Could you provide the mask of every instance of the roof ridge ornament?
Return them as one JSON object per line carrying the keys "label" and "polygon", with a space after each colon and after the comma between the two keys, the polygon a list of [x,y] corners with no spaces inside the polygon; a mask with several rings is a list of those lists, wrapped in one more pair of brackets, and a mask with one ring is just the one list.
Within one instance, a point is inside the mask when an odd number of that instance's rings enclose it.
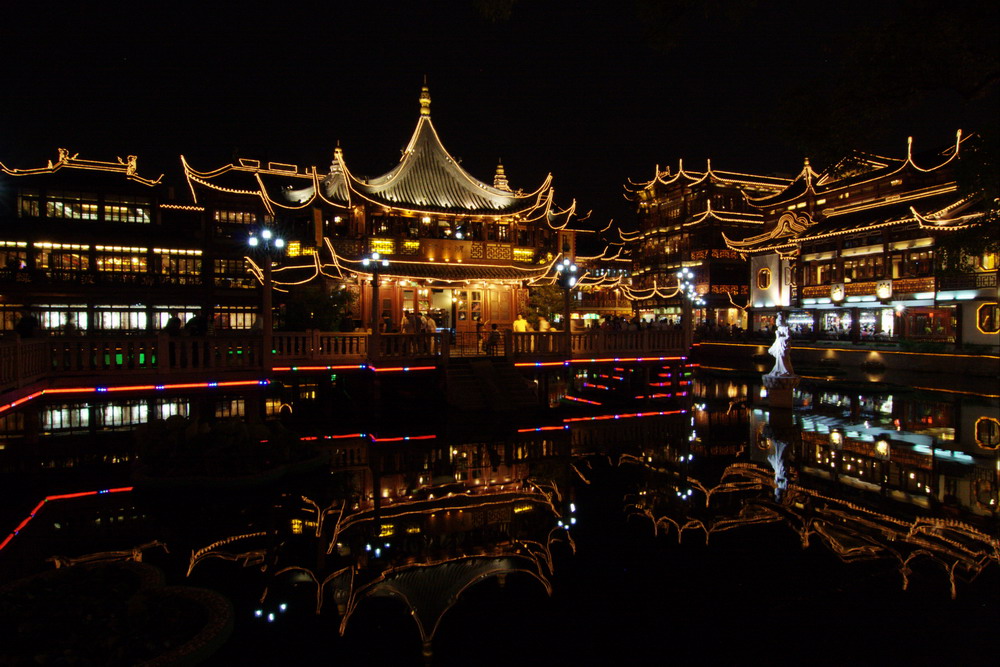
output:
{"label": "roof ridge ornament", "polygon": [[504,167],[502,163],[502,159],[498,159],[498,163],[494,177],[494,188],[508,192],[512,191],[505,173]]}
{"label": "roof ridge ornament", "polygon": [[420,104],[420,115],[428,117],[430,116],[430,109],[431,99],[428,86],[426,84],[426,76],[422,88],[419,100]]}

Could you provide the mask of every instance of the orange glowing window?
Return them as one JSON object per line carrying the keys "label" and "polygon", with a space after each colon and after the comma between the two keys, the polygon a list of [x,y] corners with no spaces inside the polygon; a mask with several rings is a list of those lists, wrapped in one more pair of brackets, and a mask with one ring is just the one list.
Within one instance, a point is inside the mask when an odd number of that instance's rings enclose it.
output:
{"label": "orange glowing window", "polygon": [[1000,448],[1000,421],[990,417],[980,417],[975,424],[975,438],[978,445],[985,449],[995,450]]}
{"label": "orange glowing window", "polygon": [[1000,310],[997,303],[983,303],[977,310],[977,316],[976,321],[978,330],[982,333],[987,334],[995,334],[1000,333],[1000,322],[997,321],[1000,316]]}
{"label": "orange glowing window", "polygon": [[765,290],[769,288],[771,284],[771,271],[767,268],[763,268],[758,271],[756,280],[758,289]]}

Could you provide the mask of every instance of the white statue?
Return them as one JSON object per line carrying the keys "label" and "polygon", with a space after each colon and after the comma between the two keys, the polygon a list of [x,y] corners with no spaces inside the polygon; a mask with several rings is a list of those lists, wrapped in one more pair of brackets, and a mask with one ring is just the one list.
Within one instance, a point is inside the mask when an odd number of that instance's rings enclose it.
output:
{"label": "white statue", "polygon": [[765,429],[765,436],[772,450],[767,459],[774,471],[774,480],[775,484],[774,495],[776,501],[780,501],[788,485],[785,463],[783,457],[787,444],[786,442],[775,438],[769,427]]}
{"label": "white statue", "polygon": [[788,325],[785,323],[783,314],[779,313],[776,318],[775,333],[775,340],[770,347],[768,351],[775,359],[775,365],[768,374],[770,376],[790,376],[794,375],[789,356],[789,339],[790,335]]}

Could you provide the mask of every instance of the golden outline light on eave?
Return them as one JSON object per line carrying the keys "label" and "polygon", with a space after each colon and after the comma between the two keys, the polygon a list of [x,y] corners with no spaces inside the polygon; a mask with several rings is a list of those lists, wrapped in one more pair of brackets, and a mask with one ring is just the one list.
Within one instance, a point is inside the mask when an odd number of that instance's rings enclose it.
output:
{"label": "golden outline light on eave", "polygon": [[[723,231],[723,239],[729,249],[740,252],[759,252],[772,249],[785,248],[795,246],[798,236],[810,228],[814,223],[807,214],[792,212],[786,212],[780,216],[772,229],[767,232],[738,241],[731,240]],[[785,237],[789,237],[793,240],[788,243],[780,244],[766,248],[751,248],[756,245]]]}
{"label": "golden outline light on eave", "polygon": [[[896,169],[887,173],[878,173],[870,178],[837,186],[840,180],[830,182],[831,187],[820,187],[818,191],[810,184],[805,192],[786,199],[780,199],[781,193],[768,197],[747,200],[749,204],[763,208],[771,206],[785,205],[804,196],[811,190],[813,194],[822,194],[827,197],[835,195],[839,190],[859,188],[866,184],[889,178],[898,174],[909,166],[918,172],[927,173],[935,171],[945,166],[954,160],[959,155],[962,143],[969,138],[964,136],[960,128],[956,133],[956,144],[943,152],[947,155],[944,161],[932,167],[922,168],[913,161],[912,148],[913,136],[907,138],[907,155],[905,159],[883,158],[899,165]],[[789,186],[789,188],[803,176],[801,172]],[[818,180],[815,185],[820,185]],[[811,174],[816,177],[815,172]],[[899,201],[895,200],[889,204]]]}
{"label": "golden outline light on eave", "polygon": [[[792,183],[794,179],[790,179],[737,172],[717,171],[712,168],[710,159],[706,160],[706,172],[685,171],[682,158],[678,162],[678,171],[672,175],[669,168],[661,171],[658,164],[654,170],[655,175],[651,180],[644,182],[636,182],[629,179],[624,187],[627,193],[634,194],[647,190],[653,189],[657,184],[665,186],[673,185],[683,176],[689,180],[687,187],[693,187],[707,180],[720,184],[774,190],[769,196],[775,196],[785,189]],[[630,190],[629,185],[638,187]]]}
{"label": "golden outline light on eave", "polygon": [[[763,214],[757,213],[723,212],[715,211],[712,207],[712,202],[710,198],[705,201],[707,205],[705,210],[690,221],[682,223],[683,227],[693,226],[701,223],[710,217],[721,222],[753,224],[761,225],[764,224]],[[732,217],[726,217],[721,213],[727,213],[734,216],[747,216],[750,218]]]}
{"label": "golden outline light on eave", "polygon": [[[351,188],[358,194],[370,200],[374,196],[383,197],[382,192],[414,168],[418,147],[422,139],[428,152],[424,158],[445,169],[461,190],[471,186],[472,192],[466,190],[466,194],[484,199],[490,205],[485,209],[476,209],[460,206],[470,211],[487,210],[503,211],[508,215],[513,214],[512,208],[517,208],[520,201],[529,201],[536,197],[550,186],[552,178],[551,172],[536,190],[529,193],[513,192],[493,187],[477,179],[462,168],[444,146],[431,119],[428,106],[423,103],[427,91],[425,86],[421,96],[421,112],[417,124],[400,161],[393,169],[364,183],[352,178]],[[415,204],[411,202],[406,205],[429,206],[438,207],[432,204]],[[443,165],[434,156],[444,159]],[[385,197],[391,206],[396,203]],[[372,201],[377,204],[385,204],[385,201]],[[423,140],[426,131],[431,133]],[[453,208],[449,205],[442,208]],[[503,204],[497,203],[498,198]]]}
{"label": "golden outline light on eave", "polygon": [[119,156],[116,162],[108,162],[78,159],[78,153],[70,155],[68,150],[64,148],[57,148],[58,158],[54,164],[50,159],[46,167],[26,169],[11,169],[0,163],[0,170],[11,176],[22,176],[52,174],[64,168],[117,173],[122,174],[128,179],[150,187],[161,184],[163,178],[163,174],[154,180],[141,177],[137,172],[137,156],[131,154],[124,160]]}

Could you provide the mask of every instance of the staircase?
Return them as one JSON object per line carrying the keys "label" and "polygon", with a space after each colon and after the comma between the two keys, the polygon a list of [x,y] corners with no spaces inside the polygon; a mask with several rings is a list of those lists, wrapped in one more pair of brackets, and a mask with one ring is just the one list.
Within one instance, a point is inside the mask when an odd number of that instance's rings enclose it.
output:
{"label": "staircase", "polygon": [[457,409],[467,411],[506,412],[536,408],[539,404],[534,385],[524,378],[515,368],[512,363],[501,358],[452,358],[448,366],[446,380],[446,395],[448,404]]}

